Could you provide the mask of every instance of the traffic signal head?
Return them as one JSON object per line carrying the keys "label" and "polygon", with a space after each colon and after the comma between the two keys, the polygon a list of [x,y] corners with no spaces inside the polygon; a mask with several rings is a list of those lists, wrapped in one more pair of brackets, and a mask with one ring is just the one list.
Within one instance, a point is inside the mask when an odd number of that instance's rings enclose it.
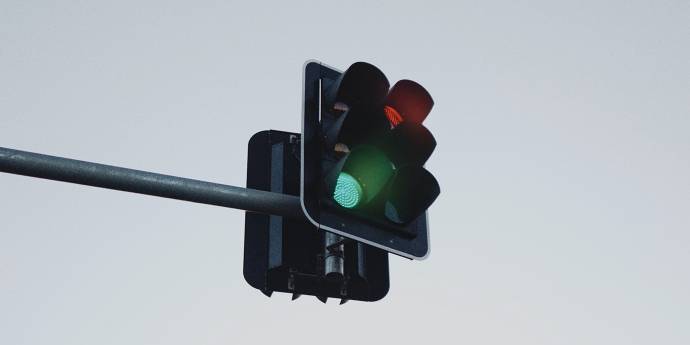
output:
{"label": "traffic signal head", "polygon": [[357,62],[341,73],[319,63],[307,63],[305,70],[305,109],[303,121],[302,166],[303,171],[302,192],[303,207],[308,218],[321,229],[407,257],[418,258],[426,256],[428,249],[428,241],[426,211],[440,193],[439,183],[424,166],[436,147],[436,140],[423,123],[433,107],[433,99],[425,88],[412,80],[399,80],[391,89],[387,77],[376,67],[366,62]]}

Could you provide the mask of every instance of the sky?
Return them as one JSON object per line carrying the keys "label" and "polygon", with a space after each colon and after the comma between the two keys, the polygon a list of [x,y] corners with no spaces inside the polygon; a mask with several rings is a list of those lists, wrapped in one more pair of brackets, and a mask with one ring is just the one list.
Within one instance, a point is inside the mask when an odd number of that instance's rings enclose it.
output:
{"label": "sky", "polygon": [[357,343],[416,344],[424,343],[485,344],[690,344],[690,101],[690,3],[684,0],[626,1],[272,1],[1,1],[0,6],[0,146],[241,186],[246,180],[246,144],[253,133],[267,129],[300,132],[302,65],[311,58],[343,70],[355,61],[367,61],[381,68],[392,82],[408,77],[427,87],[436,103],[425,123],[439,143],[426,167],[438,178],[443,192],[430,210],[431,255],[421,262],[391,256],[391,291],[381,302],[322,303],[307,295],[293,302],[286,293],[267,298],[242,279],[244,211],[234,210],[0,173],[0,344],[146,344]]}

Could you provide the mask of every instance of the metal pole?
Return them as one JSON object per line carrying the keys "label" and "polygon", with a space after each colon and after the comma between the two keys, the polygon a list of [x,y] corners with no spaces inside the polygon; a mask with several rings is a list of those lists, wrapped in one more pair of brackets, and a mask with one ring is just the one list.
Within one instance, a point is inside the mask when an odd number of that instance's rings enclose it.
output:
{"label": "metal pole", "polygon": [[295,196],[202,181],[107,165],[46,155],[0,147],[0,172],[9,173],[66,182],[181,200],[282,216],[300,219],[305,217],[301,208],[299,197]]}

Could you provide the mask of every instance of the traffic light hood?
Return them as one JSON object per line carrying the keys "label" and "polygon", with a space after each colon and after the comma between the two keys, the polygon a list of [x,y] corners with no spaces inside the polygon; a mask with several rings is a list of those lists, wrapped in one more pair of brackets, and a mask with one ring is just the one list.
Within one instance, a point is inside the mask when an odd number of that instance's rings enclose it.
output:
{"label": "traffic light hood", "polygon": [[357,62],[353,64],[343,73],[338,78],[328,91],[326,97],[327,103],[332,106],[338,103],[346,104],[347,108],[380,106],[384,101],[388,93],[390,86],[389,82],[383,72],[373,65],[365,62]]}

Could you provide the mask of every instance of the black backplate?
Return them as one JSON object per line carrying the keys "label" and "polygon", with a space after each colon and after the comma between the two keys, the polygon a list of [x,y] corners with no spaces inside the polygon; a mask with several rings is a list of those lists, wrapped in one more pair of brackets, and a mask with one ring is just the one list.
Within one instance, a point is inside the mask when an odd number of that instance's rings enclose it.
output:
{"label": "black backplate", "polygon": [[[323,302],[328,297],[368,301],[377,301],[387,294],[389,287],[388,257],[387,252],[359,242],[349,241],[345,246],[345,278],[343,282],[328,282],[323,277],[324,232],[305,220],[296,220],[273,215],[265,215],[246,211],[243,273],[246,281],[252,286],[269,296],[275,291],[293,293],[295,297],[302,294],[318,296]],[[251,188],[293,195],[300,195],[300,134],[270,130],[257,133],[249,141],[247,176],[247,187]]]}

